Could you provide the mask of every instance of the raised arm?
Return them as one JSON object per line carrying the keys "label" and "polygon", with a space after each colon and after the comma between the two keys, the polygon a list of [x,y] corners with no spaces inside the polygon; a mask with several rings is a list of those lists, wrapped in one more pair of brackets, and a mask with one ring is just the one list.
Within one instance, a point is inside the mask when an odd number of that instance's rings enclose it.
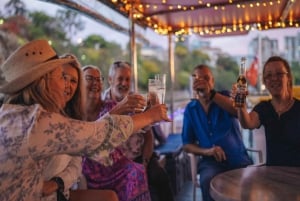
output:
{"label": "raised arm", "polygon": [[[92,155],[96,157],[108,156],[109,151],[127,140],[129,136],[148,125],[163,120],[170,121],[167,116],[167,109],[165,105],[157,105],[152,107],[144,113],[140,113],[132,116],[122,115],[107,115],[99,119],[95,122],[87,122],[70,119],[58,114],[46,112],[37,106],[34,112],[27,114],[29,119],[33,119],[29,122],[23,122],[25,120],[21,116],[19,121],[25,125],[30,124],[25,128],[28,128],[28,140],[31,146],[30,150],[29,150],[33,158],[39,158],[62,153],[87,155],[90,156]],[[39,150],[38,152],[34,150]]]}
{"label": "raised arm", "polygon": [[[245,104],[244,103],[243,107],[237,107],[236,110],[237,110],[238,118],[242,127],[246,129],[252,129],[257,128],[260,126],[260,122],[259,117],[257,113],[258,112],[252,111],[249,113],[247,110],[247,105]],[[231,94],[233,100],[236,96],[237,88],[236,84],[233,84],[232,87]],[[248,94],[247,92],[244,93]]]}
{"label": "raised arm", "polygon": [[238,113],[238,118],[242,127],[246,129],[254,129],[259,127],[260,126],[260,122],[259,117],[257,113],[258,112],[252,111],[249,114],[246,108],[246,106],[237,109]]}
{"label": "raised arm", "polygon": [[211,96],[213,95],[211,93],[215,93],[215,96],[214,94],[211,100],[213,101],[223,109],[227,111],[231,114],[235,116],[237,116],[237,111],[235,107],[233,106],[233,102],[231,98],[227,96],[220,94],[221,93],[211,91],[210,93],[210,97]]}

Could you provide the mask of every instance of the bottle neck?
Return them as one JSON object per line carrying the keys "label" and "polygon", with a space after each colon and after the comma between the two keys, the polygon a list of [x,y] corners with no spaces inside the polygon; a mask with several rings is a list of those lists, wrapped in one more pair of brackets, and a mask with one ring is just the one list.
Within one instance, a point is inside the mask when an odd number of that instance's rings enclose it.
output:
{"label": "bottle neck", "polygon": [[243,60],[242,59],[239,70],[239,75],[246,75],[245,61]]}

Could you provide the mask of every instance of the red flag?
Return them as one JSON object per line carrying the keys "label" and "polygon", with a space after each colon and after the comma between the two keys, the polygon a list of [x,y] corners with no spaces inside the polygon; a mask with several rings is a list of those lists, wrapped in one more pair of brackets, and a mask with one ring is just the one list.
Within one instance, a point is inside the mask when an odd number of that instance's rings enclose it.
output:
{"label": "red flag", "polygon": [[255,87],[257,83],[258,73],[258,58],[255,56],[253,61],[252,62],[250,67],[247,71],[246,73],[246,77],[248,80],[249,84]]}

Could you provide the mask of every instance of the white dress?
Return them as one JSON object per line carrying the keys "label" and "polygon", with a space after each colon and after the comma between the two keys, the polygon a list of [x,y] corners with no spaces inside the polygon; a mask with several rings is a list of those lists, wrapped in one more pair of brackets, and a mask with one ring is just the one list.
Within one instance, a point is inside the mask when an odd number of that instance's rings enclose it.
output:
{"label": "white dress", "polygon": [[[80,156],[72,156],[65,154],[60,154],[53,156],[48,164],[44,169],[44,181],[49,181],[51,178],[56,177],[61,177],[64,182],[64,194],[66,198],[69,198],[70,190],[75,184],[77,184],[81,175],[82,169],[82,157]],[[56,192],[55,192],[50,195],[42,197],[42,201],[57,201],[57,197]]]}
{"label": "white dress", "polygon": [[85,155],[97,161],[108,156],[110,151],[128,138],[132,134],[133,128],[133,123],[131,117],[119,115],[107,115],[95,122],[86,122],[70,119],[56,113],[51,113],[44,110],[40,105],[24,106],[7,104],[3,104],[0,110],[0,201],[32,201],[41,200],[42,185],[44,180],[43,171],[52,155],[59,154]]}

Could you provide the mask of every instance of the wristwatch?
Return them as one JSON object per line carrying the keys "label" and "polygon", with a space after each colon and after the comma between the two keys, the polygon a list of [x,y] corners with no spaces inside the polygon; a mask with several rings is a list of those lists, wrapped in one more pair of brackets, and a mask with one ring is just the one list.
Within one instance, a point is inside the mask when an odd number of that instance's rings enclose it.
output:
{"label": "wristwatch", "polygon": [[216,93],[217,92],[213,89],[210,90],[210,95],[209,99],[210,101],[215,97]]}

